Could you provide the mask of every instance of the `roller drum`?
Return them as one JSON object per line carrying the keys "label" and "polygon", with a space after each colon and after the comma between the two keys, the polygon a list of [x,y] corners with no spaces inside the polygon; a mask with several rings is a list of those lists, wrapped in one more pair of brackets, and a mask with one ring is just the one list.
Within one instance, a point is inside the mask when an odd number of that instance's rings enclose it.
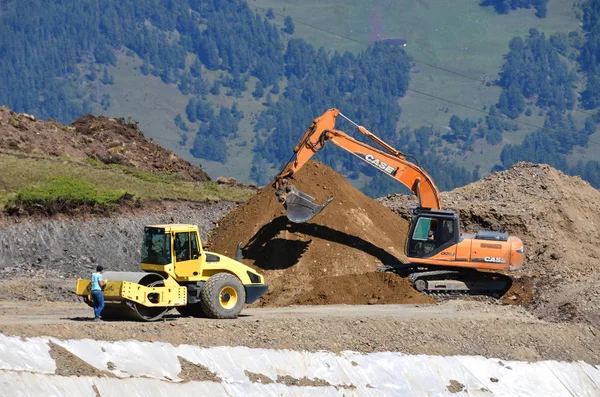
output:
{"label": "roller drum", "polygon": [[[107,319],[127,319],[141,321],[155,321],[161,318],[170,308],[166,307],[150,307],[142,305],[136,302],[129,301],[123,298],[119,299],[111,299],[105,301],[105,307],[102,313],[102,318]],[[164,286],[164,279],[161,275],[156,273],[134,272],[103,272],[103,279],[106,281],[126,281],[150,287]]]}

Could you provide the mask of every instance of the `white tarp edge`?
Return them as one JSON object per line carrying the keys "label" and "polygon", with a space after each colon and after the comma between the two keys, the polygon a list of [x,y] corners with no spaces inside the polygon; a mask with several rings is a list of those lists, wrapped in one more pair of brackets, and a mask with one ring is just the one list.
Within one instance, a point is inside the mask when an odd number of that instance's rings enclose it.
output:
{"label": "white tarp edge", "polygon": [[[25,339],[0,335],[0,396],[67,395],[85,396],[108,395],[175,395],[192,392],[197,395],[315,395],[402,395],[541,396],[600,396],[600,368],[581,362],[544,361],[532,363],[516,361],[506,361],[478,356],[442,356],[409,355],[393,352],[363,354],[347,351],[341,353],[259,349],[243,347],[217,347],[205,348],[188,345],[174,346],[168,343],[128,341],[109,342],[86,339],[78,340],[61,340],[45,337]],[[113,373],[116,377],[67,377],[55,375],[56,364],[49,353],[51,342],[61,346],[90,365],[104,371]],[[202,381],[182,382],[179,357],[193,363],[205,366],[219,378],[220,382]],[[253,383],[248,376],[248,372],[267,378],[271,383]],[[306,386],[290,386],[290,381],[303,380]],[[464,385],[464,389],[455,395],[456,385]]]}

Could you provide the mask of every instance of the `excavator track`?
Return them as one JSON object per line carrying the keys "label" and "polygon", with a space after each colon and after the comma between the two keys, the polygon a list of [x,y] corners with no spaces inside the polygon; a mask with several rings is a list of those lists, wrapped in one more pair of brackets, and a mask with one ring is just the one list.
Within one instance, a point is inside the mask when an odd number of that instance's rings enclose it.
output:
{"label": "excavator track", "polygon": [[502,274],[487,272],[482,272],[470,269],[466,270],[460,269],[450,269],[438,270],[420,269],[410,265],[397,267],[389,266],[384,266],[377,269],[379,271],[384,271],[393,272],[403,277],[406,277],[412,286],[418,291],[431,296],[449,297],[472,296],[487,296],[498,298],[505,294],[512,284],[511,278]]}

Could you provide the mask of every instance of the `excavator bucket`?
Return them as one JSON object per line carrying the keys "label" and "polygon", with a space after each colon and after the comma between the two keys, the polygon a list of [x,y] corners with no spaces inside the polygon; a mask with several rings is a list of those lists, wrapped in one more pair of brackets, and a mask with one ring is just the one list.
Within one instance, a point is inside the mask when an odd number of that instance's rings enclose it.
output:
{"label": "excavator bucket", "polygon": [[302,223],[310,220],[325,208],[333,199],[333,196],[322,205],[318,205],[313,202],[315,199],[311,196],[296,189],[292,184],[287,187],[288,191],[286,195],[285,205],[286,209],[287,217],[291,222],[298,223]]}

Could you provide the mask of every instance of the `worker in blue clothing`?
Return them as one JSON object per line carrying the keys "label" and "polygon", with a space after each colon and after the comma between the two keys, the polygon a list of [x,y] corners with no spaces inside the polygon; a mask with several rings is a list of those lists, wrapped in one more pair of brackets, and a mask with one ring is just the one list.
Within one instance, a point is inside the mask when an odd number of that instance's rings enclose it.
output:
{"label": "worker in blue clothing", "polygon": [[102,290],[106,283],[102,278],[103,268],[100,264],[96,268],[96,272],[92,274],[91,283],[91,292],[95,316],[94,321],[101,321],[100,315],[104,307],[104,298]]}

